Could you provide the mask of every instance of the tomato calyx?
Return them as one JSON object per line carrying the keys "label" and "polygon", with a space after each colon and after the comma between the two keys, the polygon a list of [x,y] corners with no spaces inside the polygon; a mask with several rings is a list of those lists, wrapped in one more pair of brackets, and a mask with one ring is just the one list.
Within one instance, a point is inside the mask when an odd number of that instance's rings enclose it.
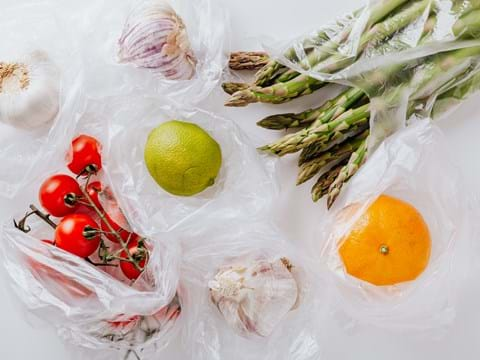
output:
{"label": "tomato calyx", "polygon": [[64,196],[64,203],[69,207],[73,208],[77,205],[78,201],[78,196],[74,193],[69,193]]}
{"label": "tomato calyx", "polygon": [[99,230],[89,226],[86,226],[83,230],[82,235],[88,240],[89,240],[93,239],[99,235]]}

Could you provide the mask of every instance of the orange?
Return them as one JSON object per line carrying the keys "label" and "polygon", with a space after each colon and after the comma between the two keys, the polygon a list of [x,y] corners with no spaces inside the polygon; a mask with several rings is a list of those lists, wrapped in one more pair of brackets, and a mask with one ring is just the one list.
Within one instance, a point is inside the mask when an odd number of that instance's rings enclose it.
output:
{"label": "orange", "polygon": [[370,205],[354,224],[350,232],[341,242],[339,253],[348,274],[357,278],[378,286],[391,285],[416,279],[425,269],[429,261],[431,250],[431,240],[429,230],[422,216],[412,205],[391,196],[382,195]]}

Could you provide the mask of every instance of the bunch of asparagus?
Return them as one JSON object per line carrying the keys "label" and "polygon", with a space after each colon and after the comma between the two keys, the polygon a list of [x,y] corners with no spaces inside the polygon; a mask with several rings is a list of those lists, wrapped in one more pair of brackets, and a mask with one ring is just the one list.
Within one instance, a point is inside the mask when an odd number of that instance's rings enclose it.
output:
{"label": "bunch of asparagus", "polygon": [[[348,88],[337,97],[327,101],[317,108],[308,110],[298,114],[283,114],[270,116],[258,122],[259,127],[276,130],[295,128],[297,131],[261,148],[261,150],[280,156],[300,151],[298,185],[318,175],[318,179],[312,189],[312,197],[315,202],[327,194],[327,206],[331,207],[346,182],[355,174],[366,159],[367,155],[372,104],[366,94],[373,94],[376,88],[385,85],[398,89],[408,89],[410,96],[407,116],[412,115],[425,100],[440,94],[439,99],[449,98],[459,93],[455,86],[463,87],[462,95],[469,89],[479,88],[480,78],[476,73],[480,55],[480,47],[472,46],[436,54],[407,64],[396,64],[372,71],[365,76],[362,88]],[[303,42],[306,57],[299,61],[293,48],[286,52],[285,57],[299,64],[306,69],[311,69],[319,73],[333,74],[353,64],[367,48],[379,46],[398,32],[425,16],[423,32],[418,45],[428,43],[437,23],[437,9],[434,0],[384,0],[376,4],[369,12],[369,20],[359,41],[356,54],[349,56],[334,52],[349,38],[356,20],[363,10],[358,10],[348,19],[340,24],[336,35],[328,37],[326,32],[322,31]],[[244,106],[253,102],[283,103],[315,91],[329,84],[299,73],[273,60],[266,61],[266,55],[255,53],[254,59],[247,53],[235,53],[230,64],[233,69],[240,68],[235,64],[251,64],[261,58],[253,84],[233,83],[223,83],[223,89],[232,96],[227,102],[226,106]],[[454,0],[450,11],[456,14],[457,20],[451,29],[455,39],[476,39],[480,34],[480,0]]]}

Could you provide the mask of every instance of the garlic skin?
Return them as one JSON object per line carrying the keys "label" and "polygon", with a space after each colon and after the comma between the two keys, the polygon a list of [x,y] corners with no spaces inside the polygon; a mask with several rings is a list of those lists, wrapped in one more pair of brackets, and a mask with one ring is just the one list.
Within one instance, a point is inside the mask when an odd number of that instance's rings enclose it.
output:
{"label": "garlic skin", "polygon": [[191,48],[187,32],[184,23],[168,3],[162,0],[147,0],[134,9],[128,18],[119,41],[118,59],[119,63],[131,63],[138,67],[152,69],[162,74],[166,79],[175,80],[189,80],[195,75],[196,60]]}
{"label": "garlic skin", "polygon": [[6,123],[18,128],[25,129],[34,129],[51,124],[55,118],[59,110],[60,78],[60,74],[56,65],[50,60],[45,52],[41,51],[35,51],[26,56],[20,61],[13,63],[6,63],[0,62],[0,122]]}
{"label": "garlic skin", "polygon": [[299,296],[299,287],[296,280],[291,271],[292,267],[286,258],[271,260],[263,258],[259,258],[246,264],[239,263],[221,268],[215,276],[208,284],[212,301],[217,307],[229,325],[245,337],[252,333],[264,337],[270,335],[284,316],[295,307]]}

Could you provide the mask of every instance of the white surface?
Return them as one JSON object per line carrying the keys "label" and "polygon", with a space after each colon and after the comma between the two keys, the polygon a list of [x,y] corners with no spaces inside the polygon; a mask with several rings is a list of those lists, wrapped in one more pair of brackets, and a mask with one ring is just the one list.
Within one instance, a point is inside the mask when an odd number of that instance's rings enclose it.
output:
{"label": "white surface", "polygon": [[[438,360],[455,359],[478,359],[480,355],[480,313],[478,306],[480,295],[480,282],[472,278],[462,294],[455,323],[443,337],[433,340],[418,334],[394,334],[368,327],[363,327],[352,333],[344,330],[333,321],[325,324],[329,335],[325,340],[325,359],[370,359],[411,360],[433,358]],[[288,1],[284,0],[223,0],[231,13],[232,27],[232,49],[246,49],[255,46],[254,38],[260,35],[280,39],[289,38],[324,23],[345,12],[358,6],[359,0],[338,0],[334,2],[313,0]],[[37,359],[64,360],[75,358],[71,351],[67,350],[49,327],[32,328],[27,322],[2,276],[0,282],[2,293],[0,300],[0,353],[2,359],[23,360]],[[281,195],[274,209],[276,220],[285,233],[293,239],[304,236],[311,236],[319,207],[325,204],[313,204],[310,200],[309,185],[296,188],[294,182],[296,174],[294,157],[281,160],[278,169],[278,175],[281,180]],[[452,142],[452,151],[469,184],[480,184],[480,162],[478,158],[478,136],[480,128],[477,98],[468,101],[441,124]],[[232,119],[253,137],[257,146],[278,135],[255,127],[255,121],[266,115],[285,110],[300,110],[308,104],[314,104],[317,94],[288,105],[276,106],[255,105],[244,109],[227,109],[222,106],[225,96],[218,92],[211,96],[204,106]],[[171,349],[158,358],[177,360],[184,359],[179,346]],[[4,127],[0,127],[0,139],[8,134]],[[0,0],[0,6],[10,3],[15,0]],[[0,206],[1,218],[8,217]]]}

